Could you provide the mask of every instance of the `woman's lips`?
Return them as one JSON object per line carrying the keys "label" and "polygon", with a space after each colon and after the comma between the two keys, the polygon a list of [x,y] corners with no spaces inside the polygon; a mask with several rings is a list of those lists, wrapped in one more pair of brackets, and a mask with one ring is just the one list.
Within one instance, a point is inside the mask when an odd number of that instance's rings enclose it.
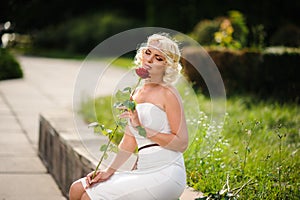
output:
{"label": "woman's lips", "polygon": [[152,68],[150,66],[146,65],[142,66],[147,70],[150,70]]}

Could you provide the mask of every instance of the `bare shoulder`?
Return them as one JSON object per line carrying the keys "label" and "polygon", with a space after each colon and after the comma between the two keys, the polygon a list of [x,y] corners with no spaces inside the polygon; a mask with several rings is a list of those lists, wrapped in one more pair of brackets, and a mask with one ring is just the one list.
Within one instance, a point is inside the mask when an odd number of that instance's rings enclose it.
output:
{"label": "bare shoulder", "polygon": [[171,85],[168,85],[164,87],[164,93],[166,96],[166,98],[173,98],[177,99],[181,96],[180,95],[178,91],[175,87]]}
{"label": "bare shoulder", "polygon": [[178,102],[180,106],[181,104],[181,97],[178,91],[174,86],[170,85],[164,87],[164,94],[165,102],[169,104],[173,102],[173,103],[177,104]]}

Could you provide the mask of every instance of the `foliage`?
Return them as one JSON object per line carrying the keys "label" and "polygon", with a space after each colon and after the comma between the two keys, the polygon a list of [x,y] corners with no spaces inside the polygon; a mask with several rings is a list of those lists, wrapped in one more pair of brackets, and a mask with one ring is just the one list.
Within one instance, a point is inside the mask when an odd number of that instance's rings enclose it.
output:
{"label": "foliage", "polygon": [[[214,48],[206,48],[209,55],[213,60],[221,74],[226,90],[227,95],[247,94],[251,94],[255,95],[259,98],[273,98],[282,101],[299,101],[299,94],[300,82],[298,77],[300,61],[300,51],[296,48],[286,48],[282,47],[278,48],[267,48],[263,51],[255,51],[247,49],[241,50],[234,50]],[[195,83],[195,87],[201,89],[207,94],[207,90],[204,80],[190,63],[183,60],[184,71],[191,81]],[[196,63],[201,61],[201,57],[200,57],[202,49],[193,48],[186,48],[183,52],[185,58],[193,59]]]}
{"label": "foliage", "polygon": [[214,38],[218,45],[222,46],[220,47],[234,48],[238,49],[241,48],[241,43],[233,39],[233,35],[234,29],[232,25],[230,20],[228,19],[224,19],[221,24],[219,29],[220,30],[214,33]]}
{"label": "foliage", "polygon": [[298,47],[300,46],[300,28],[297,26],[293,24],[288,24],[278,28],[278,30],[274,33],[270,39],[270,41],[271,45],[276,46]]}
{"label": "foliage", "polygon": [[[154,1],[127,0],[124,4],[117,0],[103,1],[89,1],[89,3],[83,3],[80,1],[69,0],[61,1],[55,0],[46,2],[41,0],[28,1],[25,5],[23,1],[9,0],[1,2],[0,12],[1,24],[6,20],[10,20],[15,26],[15,30],[19,33],[30,32],[37,30],[41,30],[52,25],[71,20],[81,14],[87,15],[93,12],[99,12],[99,13],[120,11],[125,18],[133,18],[142,22],[142,26],[153,26],[170,28],[185,33],[192,31],[194,26],[202,19],[211,19],[217,16],[221,16],[229,10],[234,9],[242,11],[247,18],[247,24],[251,27],[261,24],[264,26],[266,34],[266,44],[270,44],[270,38],[276,30],[280,30],[287,22],[295,24],[299,27],[299,18],[297,14],[299,10],[299,1],[295,0],[291,0],[287,2],[279,1],[263,1],[259,0],[245,1],[240,1],[224,0],[221,4],[219,0],[204,0],[200,1],[196,0],[173,0],[171,4],[169,1],[160,1],[159,4]],[[161,8],[165,8],[162,13],[156,14]],[[56,12],[49,12],[49,10],[54,11]]]}
{"label": "foliage", "polygon": [[108,137],[108,142],[100,147],[100,151],[104,152],[103,153],[99,160],[97,165],[95,169],[93,174],[92,179],[96,176],[98,170],[103,160],[108,158],[108,154],[107,151],[109,150],[116,153],[118,150],[115,145],[111,145],[111,143],[120,125],[117,122],[114,130],[108,129],[106,129],[104,125],[100,125],[99,123],[95,122],[88,124],[88,127],[92,127],[94,128],[94,132],[97,133],[98,130],[101,134],[102,133]]}
{"label": "foliage", "polygon": [[[105,124],[105,127],[115,127],[116,123],[113,114],[112,116],[111,102],[111,98],[112,97],[108,96],[107,97],[103,97],[94,99],[87,99],[81,103],[81,106],[79,112],[83,117],[84,115],[84,120],[88,123],[96,122],[97,121],[101,122],[102,125]],[[123,136],[123,132],[124,131],[119,128],[118,128],[115,133],[113,139],[112,137],[112,142],[115,144],[119,144]],[[100,132],[104,134],[106,133],[100,130],[95,130],[96,132]],[[95,114],[93,111],[95,108]]]}
{"label": "foliage", "polygon": [[203,20],[198,23],[195,27],[191,35],[194,39],[202,45],[215,45],[229,48],[238,49],[242,48],[247,46],[247,38],[249,30],[248,30],[245,19],[242,13],[238,11],[233,10],[228,12],[228,16],[222,17],[217,17],[212,20]]}
{"label": "foliage", "polygon": [[214,43],[214,33],[217,32],[221,23],[221,21],[220,19],[216,19],[214,20],[201,20],[194,28],[192,34],[191,32],[191,37],[193,38],[202,45],[210,45]]}
{"label": "foliage", "polygon": [[[209,135],[209,140],[213,140],[216,142],[209,145],[206,141],[207,134],[212,130],[216,130],[217,126],[207,126],[203,113],[199,113],[199,119],[202,119],[201,127],[197,134],[198,138],[194,142],[184,154],[186,163],[188,179],[188,184],[198,190],[204,192],[205,196],[198,199],[233,199],[237,198],[244,199],[295,199],[299,198],[298,190],[300,185],[297,170],[300,165],[300,156],[298,151],[300,139],[298,131],[300,118],[299,109],[296,104],[281,104],[274,102],[260,102],[254,99],[247,97],[237,97],[228,100],[227,115],[222,134]],[[228,189],[224,194],[224,185],[225,183],[233,188],[239,188],[243,187],[241,191],[238,189]],[[209,104],[209,99],[201,98],[200,105]],[[223,197],[227,194],[227,198]]]}
{"label": "foliage", "polygon": [[247,43],[247,39],[249,31],[246,22],[246,20],[243,14],[239,11],[235,10],[228,11],[229,19],[231,22],[234,30],[233,33],[232,37],[241,44],[241,47],[246,47]]}
{"label": "foliage", "polygon": [[119,58],[113,61],[112,64],[112,65],[120,67],[127,69],[132,68],[130,67],[134,65],[133,62],[134,58],[132,57],[119,57]]}
{"label": "foliage", "polygon": [[256,49],[262,50],[265,46],[265,42],[266,34],[264,26],[261,24],[257,25],[255,25],[251,27],[251,33],[252,39],[250,43],[250,47]]}
{"label": "foliage", "polygon": [[78,17],[63,23],[56,25],[49,26],[49,27],[40,31],[36,32],[33,38],[34,48],[54,49],[63,49],[66,51],[74,53],[86,53],[90,51],[101,42],[111,36],[120,32],[137,26],[139,23],[137,20],[126,18],[118,14],[111,12],[113,13],[90,14],[92,15]]}
{"label": "foliage", "polygon": [[8,49],[0,48],[0,80],[3,80],[17,78],[22,78],[23,76],[23,72],[20,66],[20,65],[13,55],[10,53]]}

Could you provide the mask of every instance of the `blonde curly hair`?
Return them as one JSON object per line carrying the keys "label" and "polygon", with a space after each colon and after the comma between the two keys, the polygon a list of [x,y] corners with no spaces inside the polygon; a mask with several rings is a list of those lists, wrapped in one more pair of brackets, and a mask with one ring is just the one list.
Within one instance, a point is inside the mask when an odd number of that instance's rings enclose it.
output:
{"label": "blonde curly hair", "polygon": [[178,76],[179,75],[182,68],[181,64],[180,63],[181,52],[180,52],[178,43],[173,39],[166,33],[157,33],[148,37],[147,42],[146,44],[142,44],[138,50],[137,49],[137,53],[135,57],[135,65],[140,66],[142,62],[142,57],[144,50],[145,50],[149,47],[155,48],[164,54],[166,58],[167,64],[165,72],[163,79],[164,83],[171,84],[177,80]]}

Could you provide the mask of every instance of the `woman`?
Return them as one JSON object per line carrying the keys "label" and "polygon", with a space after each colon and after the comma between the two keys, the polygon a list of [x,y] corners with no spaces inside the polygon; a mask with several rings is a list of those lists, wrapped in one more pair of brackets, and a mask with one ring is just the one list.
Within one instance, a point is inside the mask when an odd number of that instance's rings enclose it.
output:
{"label": "woman", "polygon": [[[183,108],[180,97],[177,91],[171,84],[175,80],[181,69],[180,61],[180,52],[177,43],[170,38],[167,34],[154,34],[148,38],[146,46],[140,48],[137,53],[135,61],[138,66],[141,66],[148,71],[149,75],[145,80],[144,84],[136,91],[132,97],[137,103],[135,111],[126,111],[121,114],[119,118],[128,118],[128,124],[125,129],[125,133],[119,145],[119,152],[108,168],[102,171],[98,171],[96,176],[92,179],[93,171],[85,177],[74,182],[71,186],[69,196],[71,200],[86,200],[90,199],[95,200],[112,200],[116,199],[129,200],[150,200],[154,199],[163,200],[169,200],[178,199],[185,188],[186,182],[186,178],[184,162],[182,154],[186,149],[188,145],[188,133]],[[126,172],[115,172],[130,156],[136,149],[138,148],[138,154],[137,169]],[[143,127],[146,132],[146,137],[139,136],[138,127]]]}

